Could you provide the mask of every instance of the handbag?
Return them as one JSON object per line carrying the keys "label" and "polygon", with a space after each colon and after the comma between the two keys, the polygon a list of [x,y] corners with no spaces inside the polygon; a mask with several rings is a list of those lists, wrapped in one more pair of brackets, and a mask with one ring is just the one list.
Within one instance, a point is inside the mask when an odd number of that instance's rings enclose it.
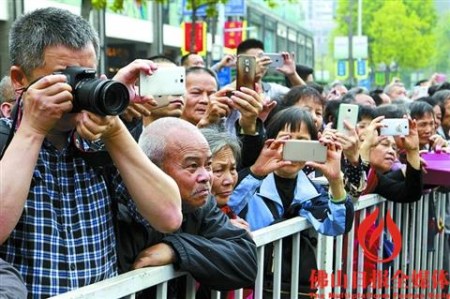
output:
{"label": "handbag", "polygon": [[450,153],[440,152],[442,153],[427,152],[429,153],[422,153],[421,156],[424,160],[426,165],[425,166],[426,173],[424,173],[423,178],[424,184],[430,185],[450,187]]}

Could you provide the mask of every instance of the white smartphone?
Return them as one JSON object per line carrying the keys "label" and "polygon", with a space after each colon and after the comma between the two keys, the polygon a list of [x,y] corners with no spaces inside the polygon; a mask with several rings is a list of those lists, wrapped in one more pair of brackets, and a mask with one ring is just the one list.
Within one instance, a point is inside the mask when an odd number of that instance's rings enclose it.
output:
{"label": "white smartphone", "polygon": [[347,134],[349,133],[348,129],[344,126],[344,119],[354,127],[356,127],[357,121],[358,116],[359,106],[354,104],[350,104],[342,103],[339,107],[338,115],[337,128],[338,132],[344,133]]}
{"label": "white smartphone", "polygon": [[314,140],[287,140],[283,147],[283,160],[294,161],[306,161],[321,162],[325,162],[327,157],[327,147],[323,145],[318,141]]}
{"label": "white smartphone", "polygon": [[384,125],[380,129],[380,135],[385,136],[401,136],[399,135],[405,136],[409,134],[409,124],[408,119],[404,118],[390,118],[386,119],[383,119],[380,123]]}
{"label": "white smartphone", "polygon": [[281,67],[283,66],[284,62],[283,56],[279,53],[265,53],[264,56],[266,56],[270,57],[271,61],[272,61],[270,65],[269,66],[270,68],[274,68]]}
{"label": "white smartphone", "polygon": [[166,67],[157,69],[151,76],[141,72],[140,76],[139,85],[139,92],[140,96],[153,96],[157,100],[163,96],[173,95],[174,96],[184,95],[185,91],[185,68],[176,66],[177,67]]}

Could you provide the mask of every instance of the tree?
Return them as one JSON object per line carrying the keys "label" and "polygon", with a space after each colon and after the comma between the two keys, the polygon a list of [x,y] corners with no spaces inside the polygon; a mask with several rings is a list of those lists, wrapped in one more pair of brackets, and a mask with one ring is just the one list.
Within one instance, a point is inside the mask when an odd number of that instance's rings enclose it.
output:
{"label": "tree", "polygon": [[434,36],[429,29],[430,24],[424,19],[420,18],[413,9],[408,12],[407,8],[401,0],[386,1],[377,14],[378,17],[373,20],[368,29],[368,34],[372,37],[373,43],[371,44],[372,50],[372,58],[375,64],[384,62],[388,64],[394,61],[399,65],[406,68],[422,68],[426,66],[429,60],[434,54]]}
{"label": "tree", "polygon": [[450,72],[450,56],[448,52],[450,48],[450,12],[445,13],[447,14],[442,15],[436,27],[436,54],[433,60],[435,66],[433,71],[440,72]]}
{"label": "tree", "polygon": [[[368,36],[369,46],[369,61],[372,66],[379,63],[384,63],[389,64],[394,60],[401,68],[420,68],[424,67],[435,52],[434,40],[434,28],[436,20],[436,13],[432,0],[424,0],[420,1],[412,0],[362,0],[363,5],[362,16],[363,21],[362,28],[363,34]],[[353,11],[348,11],[348,4],[350,0],[338,0],[337,19],[338,25],[333,35],[348,35],[348,26],[350,18],[355,25],[357,21],[357,5],[353,5]]]}

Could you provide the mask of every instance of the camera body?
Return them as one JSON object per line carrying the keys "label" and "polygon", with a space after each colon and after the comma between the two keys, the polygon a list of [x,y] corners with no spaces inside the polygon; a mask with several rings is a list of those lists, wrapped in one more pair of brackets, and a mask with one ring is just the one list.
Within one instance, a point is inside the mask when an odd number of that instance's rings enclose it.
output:
{"label": "camera body", "polygon": [[53,73],[56,74],[62,74],[66,76],[68,84],[72,87],[73,101],[73,107],[72,112],[78,112],[84,109],[102,116],[111,115],[117,115],[123,112],[128,106],[130,99],[129,93],[127,87],[123,84],[119,82],[111,80],[104,80],[96,78],[96,71],[93,69],[75,66],[69,66],[65,69]]}

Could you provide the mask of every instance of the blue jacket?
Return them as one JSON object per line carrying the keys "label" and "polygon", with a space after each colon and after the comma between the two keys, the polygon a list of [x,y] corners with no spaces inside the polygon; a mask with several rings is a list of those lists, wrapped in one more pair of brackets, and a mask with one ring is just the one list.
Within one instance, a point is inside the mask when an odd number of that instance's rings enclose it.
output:
{"label": "blue jacket", "polygon": [[[345,201],[339,202],[333,202],[323,187],[316,185],[310,181],[303,171],[300,171],[297,178],[297,185],[295,191],[294,198],[291,204],[300,204],[299,215],[308,219],[316,230],[322,234],[330,236],[335,236],[343,234],[349,231],[352,225],[354,214],[353,204],[348,196]],[[271,225],[276,220],[263,198],[273,201],[277,209],[279,215],[284,215],[284,210],[282,202],[276,188],[274,175],[270,174],[262,180],[254,177],[249,173],[236,187],[228,203],[230,207],[236,214],[240,214],[249,224],[252,231]]]}

